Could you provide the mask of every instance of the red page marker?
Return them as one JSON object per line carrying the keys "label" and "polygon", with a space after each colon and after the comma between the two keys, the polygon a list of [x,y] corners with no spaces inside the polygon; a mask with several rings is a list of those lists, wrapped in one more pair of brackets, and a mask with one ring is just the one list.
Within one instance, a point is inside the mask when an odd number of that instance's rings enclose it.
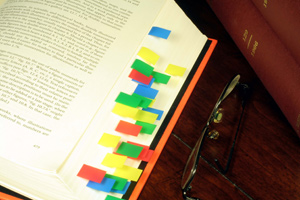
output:
{"label": "red page marker", "polygon": [[149,76],[149,77],[145,75],[134,69],[132,69],[131,74],[130,72],[129,77],[135,80],[144,84],[149,85],[153,77],[154,76]]}
{"label": "red page marker", "polygon": [[82,178],[90,180],[94,182],[101,183],[106,173],[106,172],[97,168],[89,166],[89,165],[84,164],[77,175],[78,176]]}

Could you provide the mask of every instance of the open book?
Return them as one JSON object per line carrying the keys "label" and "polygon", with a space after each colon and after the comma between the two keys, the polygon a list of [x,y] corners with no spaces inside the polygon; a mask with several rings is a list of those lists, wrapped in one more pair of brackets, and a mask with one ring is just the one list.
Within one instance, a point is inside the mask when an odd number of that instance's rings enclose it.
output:
{"label": "open book", "polygon": [[[187,89],[191,90],[203,70],[207,56],[213,45],[193,24],[173,0],[87,0],[83,1],[7,0],[0,0],[0,185],[15,191],[33,199],[99,199],[136,198],[150,173],[168,137],[164,131],[172,119],[177,108],[184,93]],[[198,67],[202,60],[202,67]]]}

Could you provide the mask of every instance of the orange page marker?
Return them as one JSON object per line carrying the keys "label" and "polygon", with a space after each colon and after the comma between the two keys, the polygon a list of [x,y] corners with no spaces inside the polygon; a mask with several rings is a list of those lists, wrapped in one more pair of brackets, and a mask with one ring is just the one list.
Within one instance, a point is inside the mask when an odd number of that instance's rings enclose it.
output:
{"label": "orange page marker", "polygon": [[117,126],[115,130],[122,133],[135,136],[139,136],[138,135],[140,132],[142,128],[143,127],[135,124],[132,124],[132,123],[121,120],[120,121]]}

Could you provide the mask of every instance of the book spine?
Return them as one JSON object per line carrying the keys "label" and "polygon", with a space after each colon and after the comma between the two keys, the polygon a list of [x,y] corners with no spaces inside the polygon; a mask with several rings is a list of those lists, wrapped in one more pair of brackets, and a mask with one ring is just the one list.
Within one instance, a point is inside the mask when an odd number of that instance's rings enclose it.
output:
{"label": "book spine", "polygon": [[299,38],[300,34],[300,1],[296,0],[252,0],[252,1],[268,23],[284,44],[290,51],[298,63],[300,63],[300,42]]}
{"label": "book spine", "polygon": [[300,137],[299,129],[300,125],[300,66],[270,27],[258,10],[250,0],[224,0],[220,1],[214,0],[207,0],[208,3],[234,41],[260,79],[298,135]]}

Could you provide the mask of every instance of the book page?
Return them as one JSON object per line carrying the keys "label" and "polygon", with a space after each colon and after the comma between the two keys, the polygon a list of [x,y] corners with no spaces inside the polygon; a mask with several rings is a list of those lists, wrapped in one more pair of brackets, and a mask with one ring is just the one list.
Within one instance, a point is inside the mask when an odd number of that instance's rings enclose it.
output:
{"label": "book page", "polygon": [[0,156],[27,166],[47,170],[56,170],[69,154],[85,131],[96,112],[101,106],[139,46],[144,37],[148,32],[154,20],[164,4],[165,0],[142,1],[138,0],[103,0],[67,1],[59,0],[55,1],[37,0],[7,0],[0,2],[0,137]]}
{"label": "book page", "polygon": [[[147,134],[141,133],[136,136],[128,135],[118,132],[116,128],[121,119],[135,124],[135,120],[128,117],[119,116],[112,112],[116,104],[115,100],[120,93],[132,94],[136,89],[138,84],[130,79],[128,76],[132,70],[130,66],[140,56],[136,55],[124,71],[122,77],[117,81],[116,86],[108,96],[104,104],[98,112],[82,139],[76,147],[72,154],[63,166],[58,172],[63,181],[82,199],[104,199],[108,194],[122,198],[121,194],[112,192],[108,193],[100,191],[87,187],[89,180],[76,176],[84,164],[100,169],[111,175],[115,173],[116,168],[106,166],[103,162],[107,154],[113,154],[117,148],[108,147],[101,145],[100,141],[105,133],[115,136],[120,137],[118,144],[125,142],[132,142],[147,146],[150,146],[164,122],[173,103],[191,71],[199,55],[207,41],[207,37],[203,35],[178,6],[173,0],[168,0],[161,12],[153,24],[153,26],[162,27],[171,31],[170,36],[166,39],[159,38],[147,35],[141,44],[140,48],[145,47],[150,49],[160,56],[157,62],[154,66],[154,70],[164,74],[168,65],[173,64],[187,69],[182,76],[172,76],[167,84],[153,83],[151,87],[159,91],[151,108],[162,110],[163,112],[161,119],[155,121],[156,128],[152,134]],[[136,168],[141,164],[141,160],[127,157],[124,165]]]}

